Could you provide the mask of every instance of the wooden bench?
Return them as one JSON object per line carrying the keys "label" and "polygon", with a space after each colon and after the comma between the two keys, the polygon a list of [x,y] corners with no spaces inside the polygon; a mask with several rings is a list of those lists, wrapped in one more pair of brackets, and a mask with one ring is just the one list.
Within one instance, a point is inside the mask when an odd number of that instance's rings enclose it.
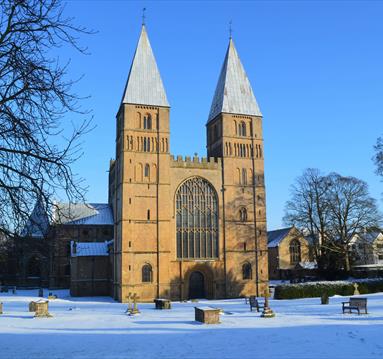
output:
{"label": "wooden bench", "polygon": [[361,314],[361,310],[364,310],[364,314],[368,314],[367,311],[367,298],[349,298],[351,299],[347,302],[342,302],[342,308],[343,314],[347,311],[349,312],[347,313],[352,313],[353,310],[358,312],[358,316],[359,315]]}
{"label": "wooden bench", "polygon": [[195,307],[195,320],[206,324],[218,324],[220,323],[219,319],[220,319],[219,313],[220,315],[220,310],[219,308],[205,307]]}
{"label": "wooden bench", "polygon": [[158,299],[154,299],[155,307],[157,309],[171,309],[171,301],[168,299],[164,299],[156,298]]}
{"label": "wooden bench", "polygon": [[256,297],[254,296],[250,296],[249,299],[250,311],[253,311],[253,308],[257,308],[256,309],[258,313],[260,310],[260,309],[264,309],[264,303],[260,303]]}

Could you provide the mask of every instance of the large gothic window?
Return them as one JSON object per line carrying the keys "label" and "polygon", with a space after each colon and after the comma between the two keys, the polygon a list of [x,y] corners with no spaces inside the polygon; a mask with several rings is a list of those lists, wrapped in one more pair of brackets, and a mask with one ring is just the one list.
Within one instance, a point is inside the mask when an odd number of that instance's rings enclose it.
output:
{"label": "large gothic window", "polygon": [[296,264],[300,262],[301,260],[301,251],[300,242],[297,240],[295,239],[290,242],[289,250],[290,252],[290,263],[292,264]]}
{"label": "large gothic window", "polygon": [[218,202],[216,192],[210,183],[199,177],[194,177],[184,182],[177,191],[176,198],[176,229],[177,251],[177,258],[218,258]]}

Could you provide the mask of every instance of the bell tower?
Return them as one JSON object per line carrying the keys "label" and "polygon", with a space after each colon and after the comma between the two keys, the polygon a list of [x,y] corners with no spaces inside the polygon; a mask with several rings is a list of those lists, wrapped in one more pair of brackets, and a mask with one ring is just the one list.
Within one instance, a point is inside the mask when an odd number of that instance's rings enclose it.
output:
{"label": "bell tower", "polygon": [[[207,156],[222,158],[222,184],[223,212],[222,225],[225,257],[224,262],[226,281],[226,293],[228,297],[245,293],[263,295],[268,286],[268,268],[264,168],[262,125],[262,115],[248,79],[231,37],[214,95],[207,124]],[[244,287],[238,288],[238,283]]]}
{"label": "bell tower", "polygon": [[111,164],[112,190],[110,196],[114,211],[115,223],[114,268],[114,296],[117,300],[125,302],[129,293],[134,293],[142,300],[152,299],[161,295],[165,289],[159,283],[165,283],[168,276],[167,266],[162,264],[161,251],[166,252],[163,247],[165,242],[163,238],[167,235],[165,226],[169,219],[169,209],[165,206],[159,210],[159,202],[167,203],[169,195],[169,114],[170,108],[162,81],[148,37],[145,25],[143,25],[117,116],[116,147],[116,160]]}

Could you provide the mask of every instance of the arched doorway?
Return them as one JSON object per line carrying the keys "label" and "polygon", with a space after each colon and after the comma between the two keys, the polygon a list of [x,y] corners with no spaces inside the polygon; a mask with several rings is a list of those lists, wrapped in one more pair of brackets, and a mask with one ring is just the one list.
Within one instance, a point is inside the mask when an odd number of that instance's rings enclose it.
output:
{"label": "arched doorway", "polygon": [[205,288],[205,282],[204,277],[202,273],[198,271],[193,271],[195,272],[192,272],[189,278],[189,299],[205,298],[206,297]]}

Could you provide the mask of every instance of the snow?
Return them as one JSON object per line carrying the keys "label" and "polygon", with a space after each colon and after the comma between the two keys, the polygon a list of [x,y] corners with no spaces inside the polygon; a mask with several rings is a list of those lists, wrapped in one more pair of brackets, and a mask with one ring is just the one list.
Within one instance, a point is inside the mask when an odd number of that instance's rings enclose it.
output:
{"label": "snow", "polygon": [[[383,354],[382,330],[383,326],[383,293],[362,296],[368,298],[368,315],[341,314],[341,303],[350,297],[330,297],[330,305],[320,305],[320,298],[289,300],[270,300],[270,305],[276,314],[275,318],[261,318],[259,313],[250,311],[243,299],[190,302],[185,303],[173,302],[171,310],[154,310],[154,303],[139,304],[140,315],[133,316],[125,315],[127,304],[118,303],[107,297],[81,298],[71,298],[67,291],[52,291],[60,298],[49,302],[49,308],[52,318],[33,318],[33,313],[28,312],[28,302],[38,299],[37,290],[19,291],[16,296],[9,293],[0,295],[4,314],[0,316],[0,358],[25,359],[55,358],[104,359],[149,359],[198,358],[202,359],[293,358],[381,358]],[[194,306],[210,306],[222,309],[221,325],[205,325],[194,321]]]}

